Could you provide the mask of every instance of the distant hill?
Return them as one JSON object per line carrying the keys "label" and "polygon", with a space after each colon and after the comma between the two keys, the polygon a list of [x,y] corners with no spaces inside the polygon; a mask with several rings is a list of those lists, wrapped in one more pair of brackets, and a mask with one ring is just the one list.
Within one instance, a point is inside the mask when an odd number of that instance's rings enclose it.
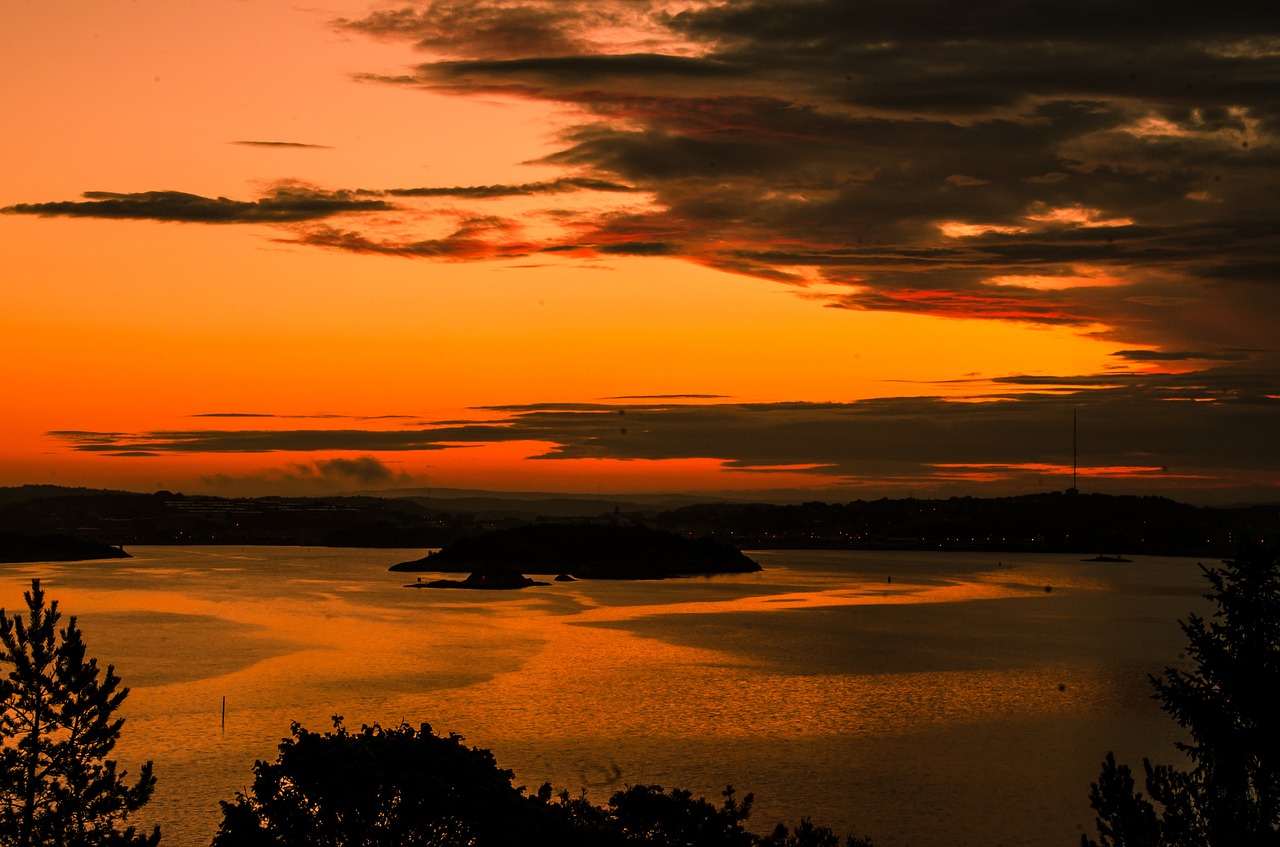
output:
{"label": "distant hill", "polygon": [[650,508],[668,509],[696,503],[719,502],[736,499],[717,496],[670,493],[632,493],[609,495],[586,493],[576,493],[525,491],[499,491],[483,489],[432,488],[402,488],[354,492],[353,496],[375,496],[387,498],[404,498],[448,501],[471,500],[511,502],[550,501],[572,501],[576,502],[637,504]]}
{"label": "distant hill", "polygon": [[568,574],[577,578],[656,579],[679,575],[755,572],[761,567],[735,548],[704,538],[693,538],[640,526],[590,523],[542,524],[520,526],[462,539],[425,558],[392,566],[391,571],[483,572],[505,574]]}
{"label": "distant hill", "polygon": [[82,496],[108,494],[127,495],[133,493],[119,490],[94,489],[82,487],[72,487],[44,484],[28,484],[14,487],[0,487],[0,506],[32,500],[45,499],[58,496]]}

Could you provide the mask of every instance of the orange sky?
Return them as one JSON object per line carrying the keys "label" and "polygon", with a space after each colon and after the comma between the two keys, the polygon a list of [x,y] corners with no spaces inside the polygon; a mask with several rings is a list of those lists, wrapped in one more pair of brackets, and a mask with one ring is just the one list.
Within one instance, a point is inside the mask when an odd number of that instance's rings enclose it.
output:
{"label": "orange sky", "polygon": [[[1083,464],[1131,471],[1097,473],[1094,488],[1224,497],[1274,490],[1275,461],[1178,448],[1235,426],[1254,450],[1276,413],[1225,406],[1223,399],[1276,397],[1272,351],[1260,343],[1272,303],[1188,295],[1196,269],[1073,249],[1082,240],[1176,238],[1211,201],[1192,198],[1182,221],[1082,156],[1135,156],[1095,127],[1053,141],[1061,172],[1014,161],[1007,166],[1027,195],[1010,206],[978,153],[846,157],[843,144],[893,148],[901,107],[832,97],[773,69],[737,71],[713,90],[671,80],[654,56],[740,68],[767,44],[705,37],[709,21],[678,28],[659,16],[603,21],[609,3],[578,14],[580,29],[549,26],[568,4],[463,2],[405,7],[393,28],[370,5],[140,1],[129,4],[24,3],[6,15],[0,97],[12,119],[0,147],[8,167],[0,192],[4,413],[0,421],[0,485],[43,483],[218,493],[320,493],[401,486],[600,492],[797,489],[852,496],[1013,493],[1066,487],[1072,407],[1088,422]],[[642,68],[573,84],[530,60],[569,50]],[[544,42],[499,37],[518,9],[544,14]],[[910,127],[927,118],[948,134],[990,117],[921,111]],[[704,173],[675,173],[680,151],[715,146]],[[1198,399],[1219,405],[1149,438],[1146,434]],[[1248,238],[1257,265],[1272,261],[1263,234],[1225,232],[1223,246]],[[1275,150],[1273,139],[1241,100],[1252,149]],[[617,444],[592,428],[620,410],[641,424],[617,426]],[[1037,104],[989,109],[1026,115],[1069,96],[1048,91]],[[1265,220],[1270,207],[1223,196],[1243,216]],[[1177,129],[1131,129],[1126,139],[1171,138]],[[486,22],[470,41],[450,34],[469,20]],[[473,186],[527,186],[482,196]],[[364,458],[361,472],[331,460]],[[301,433],[347,432],[339,442]],[[281,433],[249,444],[244,432]]]}

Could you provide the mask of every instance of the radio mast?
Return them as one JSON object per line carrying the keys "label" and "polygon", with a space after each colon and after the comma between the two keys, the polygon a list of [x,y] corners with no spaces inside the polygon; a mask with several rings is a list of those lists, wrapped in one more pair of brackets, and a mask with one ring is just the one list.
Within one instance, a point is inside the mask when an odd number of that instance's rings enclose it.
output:
{"label": "radio mast", "polygon": [[1067,494],[1078,494],[1077,480],[1078,470],[1077,435],[1077,410],[1073,406],[1073,446],[1072,450],[1073,466],[1072,485]]}

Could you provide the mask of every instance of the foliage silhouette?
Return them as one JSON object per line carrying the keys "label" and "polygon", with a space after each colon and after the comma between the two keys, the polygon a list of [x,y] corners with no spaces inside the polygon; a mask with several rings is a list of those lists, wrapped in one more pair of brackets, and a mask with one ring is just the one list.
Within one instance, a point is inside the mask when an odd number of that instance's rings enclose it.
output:
{"label": "foliage silhouette", "polygon": [[292,737],[282,741],[276,763],[257,762],[251,794],[239,794],[234,803],[222,802],[223,818],[213,847],[317,845],[487,845],[552,842],[538,837],[551,818],[539,814],[539,802],[512,785],[512,772],[498,768],[490,751],[464,746],[458,735],[436,736],[425,723],[418,731],[407,724],[388,730],[374,724],[350,733],[336,716],[333,733],[317,734],[293,724]]}
{"label": "foliage silhouette", "polygon": [[1275,692],[1280,689],[1280,563],[1275,554],[1257,549],[1213,569],[1200,566],[1213,589],[1206,597],[1218,605],[1211,621],[1194,614],[1180,624],[1188,640],[1188,654],[1195,666],[1188,671],[1170,667],[1151,679],[1163,709],[1188,731],[1191,740],[1176,744],[1192,766],[1190,770],[1142,761],[1149,800],[1136,791],[1131,769],[1107,754],[1099,780],[1091,786],[1091,803],[1097,814],[1098,843],[1082,836],[1084,847],[1255,847],[1280,844],[1280,734],[1276,730]]}
{"label": "foliage silhouette", "polygon": [[108,758],[118,740],[124,720],[114,715],[128,694],[110,665],[102,675],[95,659],[86,657],[86,648],[73,615],[62,630],[56,628],[61,617],[56,600],[47,604],[38,580],[33,580],[31,590],[24,593],[28,616],[0,614],[0,663],[9,671],[0,681],[0,743],[0,845],[57,845],[61,847],[95,847],[99,845],[151,847],[160,841],[158,826],[150,835],[139,835],[133,827],[121,828],[125,820],[149,800],[155,783],[150,761],[143,766],[137,782],[130,786],[114,761]]}
{"label": "foliage silhouette", "polygon": [[[490,750],[464,746],[462,737],[436,735],[428,724],[385,729],[375,724],[352,733],[336,715],[333,732],[317,735],[294,723],[291,737],[283,740],[275,763],[257,762],[252,790],[222,804],[223,818],[212,847],[299,847],[315,845],[350,847],[387,847],[409,845],[492,847],[678,847],[839,847],[839,840],[827,829],[804,822],[793,833],[783,826],[763,838],[743,828],[753,803],[750,794],[739,803],[729,787],[720,807],[680,789],[665,790],[655,785],[636,785],[615,793],[606,806],[593,805],[585,796],[555,795],[547,783],[532,795],[513,785],[513,772],[498,767]],[[870,841],[849,839],[846,847],[870,847]]]}

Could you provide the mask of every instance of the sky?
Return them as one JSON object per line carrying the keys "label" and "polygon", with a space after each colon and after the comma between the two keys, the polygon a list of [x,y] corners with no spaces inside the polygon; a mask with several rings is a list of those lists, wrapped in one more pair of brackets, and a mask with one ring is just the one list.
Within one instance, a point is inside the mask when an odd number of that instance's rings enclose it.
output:
{"label": "sky", "polygon": [[0,486],[33,483],[238,495],[461,488],[606,494],[664,492],[770,499],[990,496],[1065,490],[1074,480],[1082,492],[1160,495],[1202,504],[1280,500],[1280,144],[1280,25],[1264,4],[770,0],[708,3],[653,0],[505,0],[297,5],[275,0],[53,0],[12,5],[1,30],[0,281]]}

